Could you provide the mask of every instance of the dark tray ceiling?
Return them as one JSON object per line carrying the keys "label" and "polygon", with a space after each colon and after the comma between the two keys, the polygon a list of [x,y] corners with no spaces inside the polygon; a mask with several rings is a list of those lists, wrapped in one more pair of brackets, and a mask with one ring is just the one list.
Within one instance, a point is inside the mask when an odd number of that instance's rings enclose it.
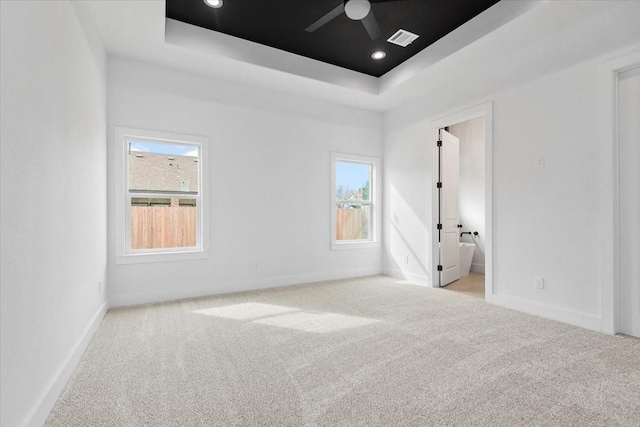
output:
{"label": "dark tray ceiling", "polygon": [[[493,0],[371,0],[372,9],[380,27],[381,36],[372,41],[361,22],[352,20],[343,14],[312,33],[304,30],[325,14],[340,4],[342,0],[225,0],[222,8],[212,8],[206,5],[203,0],[166,0],[166,17],[223,33],[377,77],[386,73],[498,2]],[[405,48],[386,42],[399,28],[418,34],[419,38]],[[375,50],[383,50],[388,55],[383,60],[375,61],[370,57]]]}

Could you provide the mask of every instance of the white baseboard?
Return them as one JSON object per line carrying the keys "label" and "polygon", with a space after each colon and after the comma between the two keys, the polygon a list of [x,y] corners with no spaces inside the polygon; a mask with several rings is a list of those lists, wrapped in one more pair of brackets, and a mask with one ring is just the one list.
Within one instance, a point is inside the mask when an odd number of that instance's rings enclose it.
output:
{"label": "white baseboard", "polygon": [[577,312],[557,307],[551,306],[528,300],[501,294],[487,295],[486,301],[503,307],[570,324],[592,330],[600,331],[600,327],[601,321],[600,317]]}
{"label": "white baseboard", "polygon": [[42,426],[45,422],[63,390],[74,371],[106,313],[108,309],[106,301],[99,309],[91,321],[87,326],[83,334],[62,365],[58,370],[42,395],[35,405],[30,415],[26,418],[27,422],[25,424],[29,426]]}
{"label": "white baseboard", "polygon": [[480,264],[472,263],[471,266],[470,271],[472,272],[485,274],[485,266],[484,264]]}
{"label": "white baseboard", "polygon": [[394,269],[388,269],[383,272],[385,275],[399,279],[408,281],[414,284],[429,287],[431,286],[431,281],[429,277],[424,275],[419,275],[411,273],[404,272],[400,270]]}
{"label": "white baseboard", "polygon": [[342,270],[270,277],[255,279],[251,278],[227,281],[223,283],[216,283],[212,285],[156,291],[110,295],[110,308],[169,301],[190,298],[271,288],[284,286],[358,277],[377,275],[382,273],[379,268],[361,268],[357,269]]}

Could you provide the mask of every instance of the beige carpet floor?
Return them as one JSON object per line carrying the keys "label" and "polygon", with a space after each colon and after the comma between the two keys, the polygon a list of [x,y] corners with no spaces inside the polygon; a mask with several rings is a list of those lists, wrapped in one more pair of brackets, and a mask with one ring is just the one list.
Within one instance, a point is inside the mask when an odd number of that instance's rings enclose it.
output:
{"label": "beige carpet floor", "polygon": [[177,426],[208,425],[231,426],[423,426],[448,425],[534,426],[636,426],[640,425],[640,339],[606,335],[496,307],[474,297],[407,284],[388,277],[376,276],[110,310],[45,424],[52,426]]}

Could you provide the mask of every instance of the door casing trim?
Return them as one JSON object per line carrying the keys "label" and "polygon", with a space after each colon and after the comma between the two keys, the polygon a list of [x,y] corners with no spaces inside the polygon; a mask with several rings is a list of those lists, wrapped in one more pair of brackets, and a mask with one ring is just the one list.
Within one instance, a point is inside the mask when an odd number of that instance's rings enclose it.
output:
{"label": "door casing trim", "polygon": [[436,187],[438,176],[437,151],[438,129],[475,118],[484,116],[485,122],[485,234],[485,301],[491,301],[493,294],[493,261],[494,257],[493,248],[493,174],[492,170],[493,160],[493,102],[487,102],[476,106],[444,114],[441,118],[431,121],[428,125],[428,135],[430,132],[430,142],[432,153],[432,180],[431,184],[432,204],[432,222],[431,227],[432,233],[431,262],[431,287],[438,287],[438,274],[437,267],[439,258],[438,254],[439,250],[437,238],[434,238],[437,234],[438,203]]}
{"label": "door casing trim", "polygon": [[618,114],[618,89],[619,75],[624,72],[640,66],[640,50],[601,65],[598,70],[598,87],[597,97],[598,103],[599,135],[601,150],[601,158],[605,160],[602,167],[603,172],[601,178],[602,186],[599,190],[602,199],[603,213],[601,233],[601,263],[602,267],[600,281],[601,285],[600,302],[600,331],[609,334],[614,334],[618,332],[618,299],[620,266],[619,262],[620,226],[619,216],[620,212],[619,157]]}

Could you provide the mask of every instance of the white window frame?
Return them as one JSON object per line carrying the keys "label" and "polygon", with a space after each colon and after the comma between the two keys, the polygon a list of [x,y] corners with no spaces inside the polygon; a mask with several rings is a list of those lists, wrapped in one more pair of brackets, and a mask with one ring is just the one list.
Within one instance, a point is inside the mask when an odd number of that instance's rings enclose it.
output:
{"label": "white window frame", "polygon": [[[331,210],[331,250],[356,249],[378,247],[380,246],[379,238],[380,232],[379,228],[380,208],[378,203],[380,191],[378,184],[379,158],[341,153],[332,153],[331,156]],[[371,237],[367,240],[336,240],[336,206],[338,202],[335,195],[336,181],[336,162],[362,163],[370,165],[371,170],[370,185],[370,207],[371,216],[370,221]]]}
{"label": "white window frame", "polygon": [[[204,137],[121,127],[116,127],[114,131],[115,200],[115,264],[129,264],[153,262],[178,261],[209,258],[208,236],[209,225],[208,220],[209,215],[207,191],[208,179],[208,139]],[[199,151],[198,162],[199,166],[198,187],[198,195],[191,195],[176,193],[162,194],[160,198],[196,199],[196,246],[184,248],[131,249],[131,195],[128,190],[128,139],[171,144],[195,146]],[[150,197],[159,198],[159,194],[135,193],[135,197]]]}

